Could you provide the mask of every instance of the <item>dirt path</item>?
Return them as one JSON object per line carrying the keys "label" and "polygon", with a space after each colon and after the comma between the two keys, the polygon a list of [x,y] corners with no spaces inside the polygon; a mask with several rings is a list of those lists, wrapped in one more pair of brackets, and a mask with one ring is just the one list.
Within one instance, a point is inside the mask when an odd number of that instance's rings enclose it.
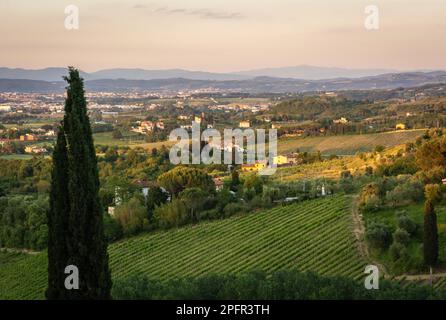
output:
{"label": "dirt path", "polygon": [[358,206],[358,195],[354,195],[352,198],[352,206],[351,208],[353,224],[353,231],[355,236],[358,241],[358,249],[361,256],[367,261],[371,264],[377,266],[383,277],[386,278],[390,277],[384,265],[380,263],[372,258],[369,252],[368,247],[365,241],[365,228],[363,220],[362,214],[359,213]]}
{"label": "dirt path", "polygon": [[[414,275],[403,275],[395,277],[394,278],[394,279],[401,280],[415,281],[430,280],[430,274],[416,274]],[[432,277],[433,279],[446,277],[446,272],[442,272],[444,273],[433,273]]]}

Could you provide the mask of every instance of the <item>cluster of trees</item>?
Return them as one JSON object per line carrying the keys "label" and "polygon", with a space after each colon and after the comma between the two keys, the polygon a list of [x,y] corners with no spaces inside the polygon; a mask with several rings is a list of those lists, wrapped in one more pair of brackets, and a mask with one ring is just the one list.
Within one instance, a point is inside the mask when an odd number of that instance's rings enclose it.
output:
{"label": "cluster of trees", "polygon": [[[391,234],[390,228],[384,224],[377,223],[368,225],[366,239],[372,247],[383,252],[387,250],[394,269],[401,271],[420,269],[424,266],[433,267],[439,263],[439,238],[435,206],[441,202],[443,196],[444,187],[440,184],[446,173],[446,138],[442,130],[432,130],[427,132],[414,143],[407,144],[404,153],[400,152],[386,163],[377,168],[376,173],[379,177],[374,181],[366,185],[361,191],[359,200],[360,208],[365,212],[373,212],[385,208],[394,208],[424,201],[424,221],[423,228],[419,228],[411,219],[405,216],[399,217],[397,221],[397,229]],[[418,251],[409,249],[411,241],[415,236],[423,245],[423,256],[417,256]]]}
{"label": "cluster of trees", "polygon": [[371,249],[377,254],[388,252],[390,262],[390,266],[393,272],[398,273],[406,272],[412,270],[417,270],[423,268],[423,262],[420,257],[411,253],[409,249],[409,246],[412,240],[420,238],[421,227],[411,218],[403,213],[396,216],[396,225],[393,229],[384,223],[374,222],[367,226],[365,238]]}
{"label": "cluster of trees", "polygon": [[[117,183],[110,190],[105,200],[108,205],[112,205],[115,198],[119,198],[120,204],[116,206],[113,220],[106,219],[106,236],[111,240],[145,231],[161,228],[171,228],[201,221],[225,218],[236,214],[250,212],[260,209],[269,208],[275,205],[315,198],[324,195],[332,194],[339,191],[339,186],[333,181],[320,179],[285,183],[271,182],[265,178],[254,174],[250,174],[240,177],[237,170],[233,170],[230,177],[223,181],[223,188],[216,192],[214,183],[210,176],[200,167],[178,166],[169,171],[159,175],[156,184],[149,185],[146,197],[141,192],[139,188],[132,189],[121,186],[116,189]],[[104,193],[100,193],[103,198]]]}
{"label": "cluster of trees", "polygon": [[149,152],[143,149],[139,148],[132,149],[128,148],[123,148],[104,146],[97,146],[97,152],[101,155],[98,160],[99,174],[101,181],[101,185],[107,184],[110,177],[126,177],[127,181],[138,180],[151,181],[156,180],[159,175],[170,170],[173,166],[169,160],[169,151],[164,145],[159,148],[154,148]]}
{"label": "cluster of trees", "polygon": [[381,279],[379,290],[366,290],[363,285],[352,279],[341,277],[327,277],[318,275],[314,273],[300,273],[296,271],[277,271],[269,275],[260,271],[253,271],[236,275],[208,275],[197,278],[173,279],[166,281],[153,280],[141,275],[115,281],[112,294],[115,299],[150,300],[198,300],[202,299],[211,300],[312,300],[320,299],[329,300],[406,300],[410,299],[421,300],[446,299],[446,290],[432,290],[429,286],[415,285],[407,286]]}
{"label": "cluster of trees", "polygon": [[47,223],[48,197],[43,195],[37,196],[18,196],[0,197],[0,247],[15,248],[24,248],[36,250],[41,250],[47,247],[48,228]]}
{"label": "cluster of trees", "polygon": [[124,235],[134,234],[139,232],[159,228],[169,228],[210,219],[216,219],[251,210],[255,207],[254,198],[262,192],[263,182],[257,177],[253,175],[243,180],[239,178],[238,174],[235,170],[232,177],[221,191],[216,192],[213,180],[205,171],[199,168],[178,166],[171,170],[164,173],[159,176],[156,183],[148,187],[147,195],[143,196],[138,190],[126,198],[115,210],[114,217]]}
{"label": "cluster of trees", "polygon": [[34,193],[48,193],[50,182],[50,175],[51,161],[41,157],[35,157],[29,160],[12,160],[0,159],[0,195]]}
{"label": "cluster of trees", "polygon": [[360,209],[364,212],[373,212],[385,208],[394,208],[405,205],[422,201],[424,197],[424,184],[418,177],[410,175],[400,175],[391,177],[377,178],[372,182],[365,185],[360,193],[359,200]]}

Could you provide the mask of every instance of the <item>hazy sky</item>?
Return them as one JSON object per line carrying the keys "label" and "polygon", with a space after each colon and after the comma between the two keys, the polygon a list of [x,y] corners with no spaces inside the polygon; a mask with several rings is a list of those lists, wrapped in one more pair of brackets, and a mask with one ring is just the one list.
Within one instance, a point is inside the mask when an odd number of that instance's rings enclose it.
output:
{"label": "hazy sky", "polygon": [[[117,67],[135,67],[152,69],[175,68],[214,71],[230,71],[305,64],[357,68],[426,69],[446,69],[446,0],[168,0],[0,0],[0,66],[34,68],[74,65],[86,71]],[[65,15],[64,10],[68,4],[78,5],[80,12],[80,30],[67,30],[64,26]],[[363,24],[367,15],[364,11],[367,5],[377,5],[380,11],[380,30],[367,31]]]}

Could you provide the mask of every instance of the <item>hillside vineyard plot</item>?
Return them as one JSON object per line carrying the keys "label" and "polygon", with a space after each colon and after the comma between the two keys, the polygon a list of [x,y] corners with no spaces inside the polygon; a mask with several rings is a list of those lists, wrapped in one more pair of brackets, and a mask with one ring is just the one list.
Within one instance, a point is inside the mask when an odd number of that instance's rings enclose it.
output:
{"label": "hillside vineyard plot", "polygon": [[[362,280],[366,263],[359,255],[352,229],[348,196],[338,195],[304,202],[244,216],[217,221],[203,223],[178,229],[147,234],[115,243],[109,247],[110,263],[114,280],[138,274],[144,274],[150,277],[164,280],[191,276],[195,277],[209,273],[239,273],[251,270],[263,270],[268,272],[283,269],[311,270],[324,275],[340,275]],[[0,298],[17,298],[34,299],[43,298],[46,285],[46,254],[29,255],[8,253],[0,253]]]}

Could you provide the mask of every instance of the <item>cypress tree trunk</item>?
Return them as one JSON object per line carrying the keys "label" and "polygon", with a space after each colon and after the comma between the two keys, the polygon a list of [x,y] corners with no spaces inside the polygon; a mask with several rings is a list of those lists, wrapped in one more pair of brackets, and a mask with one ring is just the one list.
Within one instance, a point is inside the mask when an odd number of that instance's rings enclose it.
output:
{"label": "cypress tree trunk", "polygon": [[424,243],[424,260],[426,265],[430,267],[434,266],[437,262],[438,258],[438,248],[439,250],[438,240],[437,219],[433,204],[430,200],[426,200],[425,204],[424,223],[424,233],[423,237]]}
{"label": "cypress tree trunk", "polygon": [[[110,299],[111,279],[108,263],[107,245],[105,241],[103,229],[103,211],[99,199],[99,183],[97,162],[87,110],[87,106],[84,94],[83,82],[77,70],[69,67],[69,76],[65,78],[68,83],[62,134],[59,134],[57,146],[65,146],[65,150],[61,147],[53,160],[52,204],[49,215],[49,286],[47,292],[47,297],[57,299]],[[79,290],[65,290],[64,282],[57,280],[61,276],[65,280],[64,268],[69,265],[75,265],[79,271]],[[64,178],[56,179],[59,175]]]}

